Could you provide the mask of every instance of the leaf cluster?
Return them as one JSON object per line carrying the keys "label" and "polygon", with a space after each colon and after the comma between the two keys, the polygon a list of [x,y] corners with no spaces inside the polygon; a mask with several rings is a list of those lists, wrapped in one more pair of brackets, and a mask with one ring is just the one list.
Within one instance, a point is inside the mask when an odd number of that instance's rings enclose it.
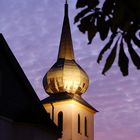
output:
{"label": "leaf cluster", "polygon": [[[111,67],[114,62],[117,55],[118,55],[118,65],[124,77],[128,75],[129,64],[129,60],[130,58],[128,56],[129,54],[133,63],[136,67],[138,69],[140,69],[140,57],[138,54],[136,49],[134,49],[134,45],[136,45],[138,50],[140,47],[140,34],[137,33],[140,31],[140,1],[138,0],[105,0],[102,6],[100,6],[101,1],[97,0],[77,0],[76,8],[81,10],[75,17],[75,23],[78,23],[78,27],[79,29],[82,33],[86,33],[89,41],[89,44],[91,44],[97,32],[98,33],[99,33],[101,40],[104,41],[109,35],[109,39],[110,38],[108,42],[103,48],[100,53],[98,57],[97,62],[100,63],[103,57],[104,53],[110,49],[111,49],[110,53],[107,58],[102,73],[105,74]],[[127,49],[129,53],[125,53]],[[119,53],[116,52],[118,51]]]}

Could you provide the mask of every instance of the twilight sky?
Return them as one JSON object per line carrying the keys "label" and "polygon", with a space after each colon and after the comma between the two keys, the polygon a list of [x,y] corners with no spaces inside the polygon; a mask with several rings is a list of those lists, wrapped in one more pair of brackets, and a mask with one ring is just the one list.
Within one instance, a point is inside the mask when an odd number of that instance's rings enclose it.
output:
{"label": "twilight sky", "polygon": [[[87,45],[87,40],[85,35],[81,34],[77,28],[73,23],[74,16],[77,12],[75,9],[76,0],[69,0],[69,13],[75,53],[76,59],[79,64],[83,67],[88,74],[90,78],[90,85],[87,91],[83,97],[94,107],[100,112],[95,115],[95,140],[140,140],[140,85],[139,87],[140,79],[140,71],[137,71],[133,65],[130,65],[130,72],[128,77],[123,77],[120,72],[116,64],[113,67],[107,74],[106,76],[101,75],[101,71],[104,63],[103,61],[100,66],[96,62],[97,56],[99,52],[103,45],[103,42],[100,41],[98,35],[97,36],[92,44],[93,45]],[[56,61],[63,19],[63,10],[64,0],[0,0],[0,31],[4,36],[13,52],[20,64],[31,83],[36,91],[40,99],[46,97],[45,93],[42,86],[42,79],[45,74],[48,70],[54,63]]]}

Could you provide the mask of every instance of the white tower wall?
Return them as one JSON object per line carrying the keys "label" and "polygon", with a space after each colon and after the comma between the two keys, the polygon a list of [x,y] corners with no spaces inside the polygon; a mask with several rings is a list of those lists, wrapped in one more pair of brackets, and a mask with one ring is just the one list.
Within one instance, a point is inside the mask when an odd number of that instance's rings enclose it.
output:
{"label": "white tower wall", "polygon": [[[63,129],[62,134],[63,132],[62,138],[58,139],[61,140],[94,140],[94,117],[95,111],[81,104],[76,101],[72,100],[68,100],[64,101],[61,101],[50,104],[49,103],[45,104],[44,105],[45,109],[50,113],[51,118],[53,118],[52,111],[54,115],[54,121],[57,126],[58,124],[58,113],[62,111],[63,113]],[[80,133],[78,133],[78,113],[80,116]],[[87,120],[87,136],[85,136],[85,116]],[[54,108],[54,111],[51,110]]]}

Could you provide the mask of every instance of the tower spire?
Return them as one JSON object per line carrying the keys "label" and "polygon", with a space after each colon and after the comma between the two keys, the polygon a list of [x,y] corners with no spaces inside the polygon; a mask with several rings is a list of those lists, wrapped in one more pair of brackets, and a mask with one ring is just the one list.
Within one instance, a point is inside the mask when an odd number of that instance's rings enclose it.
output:
{"label": "tower spire", "polygon": [[67,93],[71,94],[75,94],[79,96],[80,96],[85,92],[88,87],[89,81],[88,76],[82,68],[78,65],[74,59],[74,54],[72,40],[70,26],[69,22],[68,9],[68,5],[66,0],[65,6],[64,19],[63,23],[61,36],[59,48],[58,57],[56,62],[52,67],[46,74],[43,79],[43,85],[45,89],[46,92],[51,95],[54,94],[64,93],[67,94]]}
{"label": "tower spire", "polygon": [[58,59],[62,59],[73,60],[74,58],[73,46],[72,42],[71,31],[69,22],[68,11],[68,5],[67,0],[66,0],[65,7],[64,18],[62,30],[60,43],[59,48]]}

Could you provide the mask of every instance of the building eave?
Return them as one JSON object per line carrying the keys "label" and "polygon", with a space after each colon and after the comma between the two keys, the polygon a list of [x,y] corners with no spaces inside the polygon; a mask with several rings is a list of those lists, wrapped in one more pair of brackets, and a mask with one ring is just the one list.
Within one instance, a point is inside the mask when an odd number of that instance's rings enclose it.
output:
{"label": "building eave", "polygon": [[95,112],[100,112],[93,107],[80,96],[68,93],[60,93],[58,94],[52,95],[42,100],[42,104],[46,104],[59,102],[68,100],[72,99],[85,106],[89,108]]}

